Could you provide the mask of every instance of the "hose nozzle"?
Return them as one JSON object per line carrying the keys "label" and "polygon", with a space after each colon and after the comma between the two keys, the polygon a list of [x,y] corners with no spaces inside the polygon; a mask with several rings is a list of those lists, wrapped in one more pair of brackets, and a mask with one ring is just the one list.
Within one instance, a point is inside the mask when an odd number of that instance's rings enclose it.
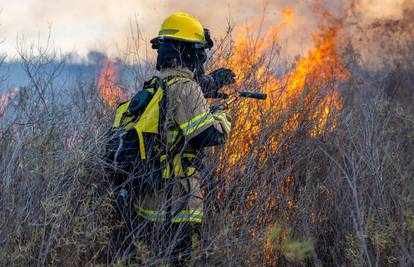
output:
{"label": "hose nozzle", "polygon": [[248,98],[252,98],[261,100],[265,100],[267,98],[267,94],[263,93],[247,92],[238,92],[240,97]]}

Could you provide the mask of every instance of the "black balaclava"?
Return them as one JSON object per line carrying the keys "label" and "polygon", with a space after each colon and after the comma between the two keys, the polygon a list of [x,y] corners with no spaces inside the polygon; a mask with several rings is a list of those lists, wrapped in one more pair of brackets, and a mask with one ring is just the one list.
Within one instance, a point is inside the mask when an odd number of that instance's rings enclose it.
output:
{"label": "black balaclava", "polygon": [[194,44],[187,42],[183,42],[175,40],[164,40],[159,46],[158,51],[157,64],[156,69],[159,70],[168,68],[181,67],[186,68],[196,73],[200,72],[204,73],[203,66],[207,59],[207,55],[204,48],[195,48]]}

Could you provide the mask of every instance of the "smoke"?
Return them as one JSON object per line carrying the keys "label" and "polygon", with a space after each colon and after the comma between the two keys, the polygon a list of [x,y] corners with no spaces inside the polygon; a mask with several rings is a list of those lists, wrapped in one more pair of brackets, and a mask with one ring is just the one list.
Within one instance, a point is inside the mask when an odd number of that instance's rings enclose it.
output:
{"label": "smoke", "polygon": [[115,1],[105,0],[96,1],[92,0],[74,0],[66,1],[44,0],[40,1],[34,0],[25,0],[15,1],[4,0],[0,2],[0,40],[5,40],[0,45],[0,49],[7,52],[10,55],[15,55],[18,41],[23,40],[28,43],[32,42],[44,44],[49,34],[49,28],[53,43],[56,48],[64,53],[75,51],[85,56],[89,50],[97,49],[104,50],[115,46],[114,44],[122,39],[128,31],[129,21],[138,9],[134,0]]}
{"label": "smoke", "polygon": [[[7,40],[0,48],[6,48],[7,52],[15,53],[16,47],[16,36],[23,37],[28,41],[37,41],[47,36],[50,25],[55,46],[64,52],[76,51],[85,56],[89,50],[103,50],[112,54],[119,53],[118,49],[122,44],[129,31],[131,21],[136,20],[147,39],[156,35],[163,19],[174,11],[186,11],[200,19],[205,26],[209,27],[215,36],[220,36],[224,34],[227,28],[228,21],[237,26],[243,25],[252,21],[262,21],[263,25],[271,25],[279,22],[283,19],[281,13],[287,7],[291,7],[295,16],[295,22],[292,27],[292,31],[300,34],[291,35],[297,39],[291,42],[292,47],[297,43],[307,43],[309,36],[306,29],[312,30],[317,26],[317,22],[312,16],[312,9],[313,1],[283,1],[213,0],[209,1],[175,0],[170,1],[156,0],[125,0],[121,1],[101,0],[77,0],[65,1],[45,0],[41,1],[31,0],[23,0],[19,1],[5,0],[0,3],[0,36]],[[342,9],[341,0],[334,0],[325,5],[332,13]],[[303,29],[298,33],[297,29]]]}
{"label": "smoke", "polygon": [[371,69],[375,69],[385,67],[393,68],[397,66],[413,67],[414,63],[414,0],[357,0],[353,5],[345,21],[343,32],[343,42],[351,44],[361,55],[362,64]]}
{"label": "smoke", "polygon": [[[262,31],[284,22],[283,11],[289,8],[292,12],[291,22],[280,33],[280,41],[285,48],[284,52],[289,56],[305,53],[313,45],[312,34],[318,31],[324,12],[341,21],[342,28],[341,33],[343,43],[350,43],[361,52],[365,60],[371,59],[371,53],[381,54],[381,47],[395,46],[396,34],[399,45],[412,39],[413,4],[414,0],[299,0],[295,1],[287,0],[274,1],[268,0],[253,1],[249,0],[215,0],[205,1],[183,0],[125,0],[121,1],[101,0],[75,0],[67,1],[45,0],[41,1],[31,0],[22,0],[18,1],[7,0],[0,2],[0,40],[6,39],[0,45],[0,49],[15,55],[16,47],[16,36],[23,37],[28,41],[37,41],[41,36],[46,37],[49,26],[51,26],[54,45],[64,53],[76,52],[86,57],[90,50],[104,51],[110,55],[120,56],[132,23],[137,22],[146,41],[157,34],[162,20],[172,12],[183,11],[190,13],[199,19],[217,37],[224,36],[229,23],[235,27],[250,24],[260,25]],[[390,49],[397,51],[397,47]]]}
{"label": "smoke", "polygon": [[354,10],[359,16],[363,20],[360,22],[364,23],[371,20],[386,19],[401,19],[408,3],[408,1],[404,0],[360,0],[355,2],[354,6]]}

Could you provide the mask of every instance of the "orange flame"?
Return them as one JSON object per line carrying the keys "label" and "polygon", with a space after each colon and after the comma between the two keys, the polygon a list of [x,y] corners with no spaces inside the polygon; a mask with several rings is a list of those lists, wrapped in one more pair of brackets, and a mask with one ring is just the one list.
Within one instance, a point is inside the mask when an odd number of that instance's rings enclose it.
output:
{"label": "orange flame", "polygon": [[107,59],[103,59],[102,62],[103,67],[101,72],[100,72],[98,84],[101,99],[106,103],[109,107],[114,108],[116,104],[126,99],[126,94],[124,90],[119,86],[117,82],[118,78],[118,70],[116,64]]}
{"label": "orange flame", "polygon": [[[219,63],[233,70],[237,76],[236,84],[228,90],[257,91],[267,93],[266,101],[244,100],[239,102],[234,111],[236,117],[233,122],[232,136],[227,145],[226,154],[221,156],[220,169],[224,178],[228,176],[226,183],[230,185],[236,173],[241,179],[247,167],[244,160],[254,161],[257,171],[255,175],[260,177],[262,170],[266,170],[269,163],[266,159],[271,155],[283,155],[284,151],[289,149],[288,144],[289,137],[298,132],[304,132],[310,138],[314,138],[334,129],[339,112],[342,108],[341,98],[337,90],[338,82],[346,79],[349,74],[338,55],[336,44],[337,31],[341,25],[326,26],[321,28],[320,32],[313,35],[314,47],[304,56],[295,60],[294,65],[282,75],[272,66],[279,66],[274,62],[278,52],[278,39],[280,32],[294,23],[294,17],[292,9],[286,9],[283,13],[284,19],[281,23],[273,27],[263,36],[259,38],[253,34],[261,31],[254,24],[248,25],[240,32],[230,56]],[[275,186],[279,193],[286,197],[288,210],[296,207],[296,202],[291,192],[295,184],[295,176],[288,173],[280,185],[260,184],[257,190],[252,188],[248,195],[248,201],[244,206],[248,209],[257,205],[263,190],[269,187],[273,191]],[[260,226],[273,221],[272,211],[277,211],[280,204],[276,196],[266,201],[265,207],[260,203],[266,212],[260,214],[256,217]],[[274,262],[268,246],[264,244],[265,253],[267,262]],[[276,215],[282,217],[283,213]]]}
{"label": "orange flame", "polygon": [[236,85],[229,90],[245,89],[252,91],[261,91],[268,95],[267,99],[259,103],[247,100],[241,101],[237,107],[237,117],[234,123],[233,132],[237,134],[237,138],[232,138],[228,145],[237,149],[228,149],[235,152],[230,155],[230,165],[234,164],[243,157],[260,134],[260,130],[279,123],[282,116],[286,119],[280,126],[280,132],[273,134],[269,147],[275,152],[278,148],[280,139],[297,130],[304,122],[308,123],[308,136],[315,137],[320,135],[326,130],[332,130],[335,124],[335,115],[342,107],[336,87],[337,82],[346,78],[349,74],[338,57],[335,43],[337,31],[336,27],[326,27],[313,36],[315,45],[306,55],[295,62],[294,68],[281,77],[277,77],[273,68],[271,52],[276,49],[279,32],[287,25],[286,18],[293,18],[292,9],[288,9],[283,12],[285,17],[284,22],[271,28],[263,38],[250,38],[255,27],[251,25],[246,26],[241,33],[239,38],[235,43],[232,55],[220,63],[236,72],[237,78]]}
{"label": "orange flame", "polygon": [[19,89],[20,88],[16,87],[11,89],[10,90],[1,96],[0,103],[0,116],[3,116],[5,112],[9,102],[11,98],[15,97],[19,90]]}

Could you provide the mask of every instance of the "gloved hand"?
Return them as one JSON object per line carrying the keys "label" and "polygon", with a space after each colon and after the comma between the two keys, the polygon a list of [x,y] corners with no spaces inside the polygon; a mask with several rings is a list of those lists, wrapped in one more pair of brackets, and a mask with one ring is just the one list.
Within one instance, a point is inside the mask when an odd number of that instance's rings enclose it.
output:
{"label": "gloved hand", "polygon": [[219,89],[223,87],[224,86],[230,85],[235,83],[235,76],[236,76],[232,70],[224,68],[219,68],[210,73],[209,76],[211,76],[213,78],[214,82]]}
{"label": "gloved hand", "polygon": [[201,87],[205,97],[208,98],[224,98],[222,99],[229,98],[227,94],[219,92],[222,87],[228,85],[235,83],[235,75],[230,69],[220,68],[216,70],[207,75],[199,75],[197,80]]}
{"label": "gloved hand", "polygon": [[213,113],[219,111],[223,111],[229,108],[228,107],[228,106],[226,102],[222,102],[224,103],[216,103],[211,105],[210,108],[210,112]]}

